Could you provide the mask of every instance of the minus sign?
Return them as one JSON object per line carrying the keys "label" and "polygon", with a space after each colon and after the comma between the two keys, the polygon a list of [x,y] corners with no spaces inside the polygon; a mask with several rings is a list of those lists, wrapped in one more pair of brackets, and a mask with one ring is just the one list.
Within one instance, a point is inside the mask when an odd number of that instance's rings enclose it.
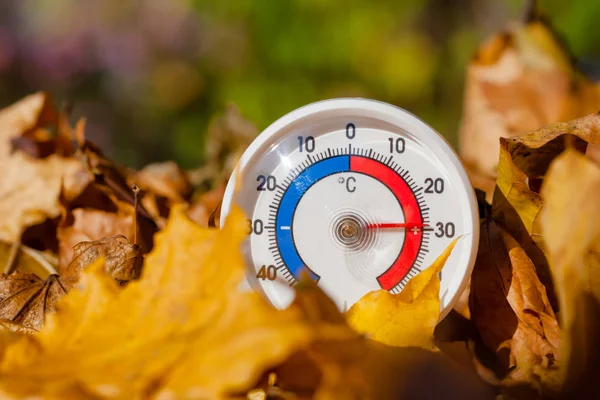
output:
{"label": "minus sign", "polygon": [[280,229],[283,230],[290,230],[290,226],[280,226]]}

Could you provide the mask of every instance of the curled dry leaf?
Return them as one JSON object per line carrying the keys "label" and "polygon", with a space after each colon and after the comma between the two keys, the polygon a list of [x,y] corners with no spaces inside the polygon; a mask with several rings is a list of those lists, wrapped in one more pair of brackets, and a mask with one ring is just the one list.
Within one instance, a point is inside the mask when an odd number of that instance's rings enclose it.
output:
{"label": "curled dry leaf", "polygon": [[538,393],[546,395],[559,393],[560,385],[558,371],[561,333],[557,320],[549,301],[546,290],[537,276],[534,264],[514,239],[493,221],[489,219],[482,224],[479,250],[471,281],[470,307],[472,320],[476,326],[482,341],[496,356],[496,360],[489,360],[501,383],[506,388],[522,385],[534,385],[533,389]]}
{"label": "curled dry leaf", "polygon": [[597,378],[600,374],[600,347],[597,342],[600,337],[600,323],[598,317],[600,310],[600,215],[598,208],[600,201],[600,168],[576,150],[569,149],[557,158],[550,167],[542,188],[544,203],[541,219],[545,242],[560,304],[560,318],[564,333],[564,338],[561,348],[563,358],[561,371],[564,384],[564,391],[575,397],[597,397],[599,393]]}
{"label": "curled dry leaf", "polygon": [[467,70],[463,116],[459,135],[461,156],[467,165],[474,184],[485,190],[490,196],[497,170],[498,139],[506,138],[537,129],[549,124],[572,119],[600,109],[600,87],[583,76],[573,65],[570,55],[546,21],[534,12],[532,18],[525,22],[493,37],[481,45]]}
{"label": "curled dry leaf", "polygon": [[492,215],[520,244],[534,263],[541,281],[549,290],[550,301],[555,306],[553,283],[546,258],[547,254],[540,225],[540,214],[542,207],[542,200],[539,194],[540,185],[551,161],[563,151],[567,143],[584,152],[588,143],[593,144],[600,144],[600,114],[590,114],[582,118],[567,122],[554,124],[530,133],[507,139],[500,139],[500,157],[498,168],[497,188],[495,192],[492,207]]}
{"label": "curled dry leaf", "polygon": [[0,275],[0,319],[4,319],[9,320],[26,328],[38,330],[43,326],[47,313],[54,312],[57,301],[67,292],[68,287],[73,284],[70,280],[53,275],[43,280],[33,274],[17,272],[14,272],[8,275]]}
{"label": "curled dry leaf", "polygon": [[73,249],[74,251],[73,258],[66,270],[66,274],[71,275],[76,275],[99,259],[104,259],[104,267],[106,272],[116,280],[122,283],[140,278],[143,260],[139,245],[130,243],[126,237],[122,235],[113,236],[93,241],[80,242],[75,245]]}
{"label": "curled dry leaf", "polygon": [[53,154],[44,158],[34,158],[19,149],[13,150],[13,141],[31,131],[56,124],[57,115],[47,95],[42,92],[29,96],[17,103],[0,111],[0,168],[3,172],[3,177],[0,181],[0,239],[10,242],[17,242],[26,228],[40,223],[48,219],[60,216],[60,194],[62,190],[74,197],[83,191],[89,181],[89,176],[76,159]]}
{"label": "curled dry leaf", "polygon": [[415,346],[427,349],[435,349],[433,333],[439,319],[440,311],[439,291],[440,285],[439,274],[459,238],[451,242],[441,255],[436,259],[432,265],[410,280],[402,291],[396,295],[384,290],[373,291],[365,295],[348,310],[347,316],[349,324],[357,331],[365,334],[373,340],[394,346]]}
{"label": "curled dry leaf", "polygon": [[[121,208],[115,213],[98,210],[78,208],[72,211],[71,215],[66,216],[59,226],[57,233],[59,240],[59,273],[64,273],[69,270],[72,263],[81,253],[77,254],[75,247],[82,242],[90,243],[98,241],[98,246],[92,251],[101,253],[106,256],[108,251],[111,246],[115,248],[121,246],[122,239],[101,241],[106,238],[121,236],[129,243],[136,237],[133,207],[123,204]],[[80,251],[84,248],[79,246]],[[113,254],[118,255],[118,251]]]}

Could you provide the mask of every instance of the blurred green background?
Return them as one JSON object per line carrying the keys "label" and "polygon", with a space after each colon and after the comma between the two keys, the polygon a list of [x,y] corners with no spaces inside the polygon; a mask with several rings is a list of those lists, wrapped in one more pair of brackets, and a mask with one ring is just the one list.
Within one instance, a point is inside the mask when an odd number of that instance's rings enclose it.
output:
{"label": "blurred green background", "polygon": [[[88,136],[119,162],[135,167],[154,161],[174,159],[186,167],[197,167],[203,160],[203,135],[211,118],[232,102],[262,130],[279,116],[307,103],[331,97],[358,96],[374,98],[402,106],[426,120],[455,144],[462,102],[464,68],[479,42],[521,16],[527,2],[514,0],[344,0],[5,0],[0,2],[0,107],[36,90],[50,91],[58,102],[74,102],[73,116],[88,116]],[[600,0],[541,0],[541,5],[584,66],[596,66],[600,48]]]}

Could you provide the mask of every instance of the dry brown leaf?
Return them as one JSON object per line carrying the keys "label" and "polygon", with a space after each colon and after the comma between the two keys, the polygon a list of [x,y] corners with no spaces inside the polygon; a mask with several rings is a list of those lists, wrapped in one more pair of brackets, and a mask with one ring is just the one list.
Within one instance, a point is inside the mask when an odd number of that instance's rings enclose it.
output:
{"label": "dry brown leaf", "polygon": [[[128,243],[132,243],[136,236],[134,220],[135,216],[133,211],[133,207],[123,205],[117,213],[113,213],[99,210],[78,208],[72,211],[71,215],[66,218],[58,227],[57,234],[59,241],[59,273],[65,273],[73,260],[77,257],[75,248],[78,243],[84,242],[88,243],[98,241],[119,235],[123,236]],[[121,240],[103,241],[94,251],[99,251],[105,255],[107,250],[106,246],[113,242],[118,247]],[[68,221],[72,218],[71,222]]]}
{"label": "dry brown leaf", "polygon": [[35,275],[30,273],[13,272],[9,275],[0,275],[0,319],[7,319],[26,328],[38,330],[43,326],[47,313],[51,313],[55,311],[57,302],[66,292],[73,283],[57,276],[59,275],[51,275],[43,281]]}
{"label": "dry brown leaf", "polygon": [[117,235],[93,241],[78,242],[73,248],[74,252],[72,260],[64,272],[68,275],[78,275],[87,267],[91,265],[98,259],[104,259],[104,264],[105,272],[120,283],[131,281],[139,278],[141,274],[143,259],[139,244],[130,243],[126,237],[122,235]]}
{"label": "dry brown leaf", "polygon": [[546,259],[547,252],[545,248],[539,220],[543,202],[539,194],[540,185],[551,161],[564,150],[567,143],[583,152],[586,148],[586,143],[595,144],[600,143],[600,115],[590,114],[582,118],[568,122],[553,124],[533,132],[507,139],[500,139],[500,149],[499,172],[492,207],[493,218],[498,221],[521,245],[535,264],[539,278],[548,289],[551,302],[555,307],[553,284]]}
{"label": "dry brown leaf", "polygon": [[600,347],[597,342],[600,335],[600,259],[597,254],[600,247],[600,215],[599,211],[600,197],[600,168],[580,153],[570,148],[557,158],[551,165],[542,188],[542,193],[545,204],[541,217],[541,221],[544,237],[559,301],[561,325],[565,331],[561,349],[563,357],[562,364],[562,378],[564,382],[564,390],[576,397],[597,397],[600,391],[597,387],[597,378],[600,374]]}
{"label": "dry brown leaf", "polygon": [[34,158],[19,150],[13,151],[12,141],[37,128],[56,123],[56,113],[47,95],[42,92],[29,96],[17,103],[0,111],[0,168],[3,172],[3,177],[0,181],[0,239],[10,242],[18,242],[25,228],[41,223],[48,218],[54,218],[60,215],[60,196],[61,190],[73,197],[82,192],[89,182],[89,175],[75,158],[67,158],[54,154],[42,159]]}
{"label": "dry brown leaf", "polygon": [[379,290],[368,293],[352,306],[347,313],[348,323],[357,331],[365,334],[373,340],[394,346],[414,346],[432,350],[436,348],[433,334],[440,315],[439,289],[440,285],[439,274],[459,238],[451,242],[441,255],[436,259],[432,265],[410,280],[403,290],[396,295],[384,290]]}
{"label": "dry brown leaf", "polygon": [[482,225],[479,252],[472,276],[471,297],[470,302],[472,319],[476,326],[484,344],[496,354],[499,368],[496,372],[503,386],[508,387],[522,385],[529,385],[540,394],[556,394],[559,389],[558,363],[561,332],[547,295],[546,290],[537,277],[535,267],[525,252],[511,236],[500,228],[491,220],[486,220]]}
{"label": "dry brown leaf", "polygon": [[481,45],[467,70],[464,107],[459,139],[461,156],[477,178],[473,183],[488,182],[496,176],[497,168],[498,140],[502,137],[507,138],[560,121],[570,120],[600,109],[600,87],[587,79],[572,65],[570,54],[556,38],[555,34],[543,19],[535,14],[532,19],[521,25],[513,27],[505,33],[497,34]]}

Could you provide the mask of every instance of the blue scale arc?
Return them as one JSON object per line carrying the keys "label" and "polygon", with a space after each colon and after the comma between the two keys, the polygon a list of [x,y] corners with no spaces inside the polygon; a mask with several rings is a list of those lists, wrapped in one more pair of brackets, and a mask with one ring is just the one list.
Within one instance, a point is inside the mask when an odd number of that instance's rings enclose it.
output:
{"label": "blue scale arc", "polygon": [[308,167],[293,180],[285,192],[281,200],[276,219],[276,239],[282,259],[289,270],[295,278],[299,278],[302,270],[307,270],[313,279],[318,281],[319,276],[313,273],[304,263],[297,251],[295,246],[292,232],[292,228],[294,213],[301,198],[310,187],[320,180],[330,175],[350,171],[350,156],[344,155],[325,159],[314,164]]}

